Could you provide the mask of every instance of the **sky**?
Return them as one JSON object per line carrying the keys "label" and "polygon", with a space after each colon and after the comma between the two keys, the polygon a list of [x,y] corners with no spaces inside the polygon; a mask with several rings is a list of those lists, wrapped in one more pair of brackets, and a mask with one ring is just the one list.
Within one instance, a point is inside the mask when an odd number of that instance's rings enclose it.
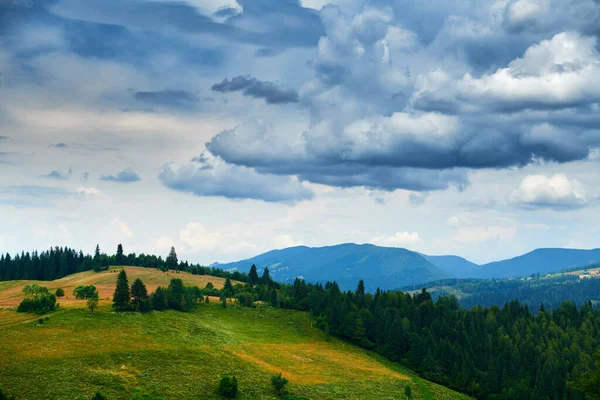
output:
{"label": "sky", "polygon": [[351,242],[404,248],[429,254],[457,254],[479,263],[512,257],[540,247],[598,248],[600,212],[600,0],[225,0],[0,0],[0,253],[65,246],[92,252],[96,244],[109,254],[122,242],[126,252],[165,254],[174,245],[181,259],[206,264],[239,260],[270,250],[298,245],[319,246]]}

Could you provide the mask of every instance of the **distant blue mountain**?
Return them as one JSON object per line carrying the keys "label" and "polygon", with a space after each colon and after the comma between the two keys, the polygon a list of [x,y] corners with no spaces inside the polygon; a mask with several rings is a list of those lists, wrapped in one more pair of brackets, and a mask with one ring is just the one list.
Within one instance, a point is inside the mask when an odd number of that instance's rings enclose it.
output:
{"label": "distant blue mountain", "polygon": [[582,266],[600,261],[600,249],[587,250],[556,248],[541,248],[520,256],[506,260],[489,263],[484,265],[471,276],[475,278],[497,278],[526,277],[538,273],[547,273],[575,267]]}
{"label": "distant blue mountain", "polygon": [[422,254],[421,255],[426,259],[438,267],[451,276],[459,278],[468,278],[478,273],[481,268],[479,265],[459,256],[451,255],[445,255],[433,256]]}
{"label": "distant blue mountain", "polygon": [[402,248],[394,248],[380,247],[368,244],[342,244],[340,245],[314,248],[303,246],[271,251],[246,260],[230,263],[214,265],[225,270],[238,270],[246,273],[254,263],[257,267],[261,275],[263,268],[268,267],[273,278],[281,282],[292,281],[297,277],[313,282],[336,281],[343,290],[355,289],[359,280],[363,278],[367,291],[373,291],[378,287],[382,289],[395,289],[402,286],[420,284],[435,280],[447,278],[451,276],[419,254]]}
{"label": "distant blue mountain", "polygon": [[311,248],[302,246],[270,251],[252,258],[236,262],[213,265],[226,270],[248,272],[252,264],[256,265],[261,275],[263,268],[268,267],[273,278],[281,282],[289,282],[298,277],[313,282],[336,281],[343,290],[355,289],[359,280],[364,279],[366,290],[373,291],[377,288],[393,290],[402,287],[424,284],[428,282],[450,278],[498,278],[525,277],[539,273],[547,273],[594,263],[600,261],[600,249],[586,250],[552,248],[538,249],[518,257],[490,263],[480,266],[461,257],[452,255],[431,256],[414,252],[401,248],[380,247],[368,244],[341,244],[341,245]]}

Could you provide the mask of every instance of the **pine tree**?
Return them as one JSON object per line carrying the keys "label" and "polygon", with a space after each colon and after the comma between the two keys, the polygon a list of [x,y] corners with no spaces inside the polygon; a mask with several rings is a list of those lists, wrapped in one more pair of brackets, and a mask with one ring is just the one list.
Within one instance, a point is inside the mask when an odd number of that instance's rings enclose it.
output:
{"label": "pine tree", "polygon": [[264,284],[270,285],[272,283],[272,279],[271,279],[269,270],[266,266],[261,277],[261,282]]}
{"label": "pine tree", "polygon": [[179,265],[178,260],[174,246],[173,248],[172,246],[169,254],[166,259],[166,266],[168,270],[177,270]]}
{"label": "pine tree", "polygon": [[134,300],[136,311],[140,311],[140,306],[142,302],[148,299],[148,293],[146,287],[140,278],[137,278],[133,283],[131,287],[131,294]]}
{"label": "pine tree", "polygon": [[117,280],[116,288],[113,297],[113,308],[117,311],[127,311],[130,306],[130,292],[127,275],[123,268],[119,273]]}
{"label": "pine tree", "polygon": [[234,292],[234,289],[230,279],[228,278],[227,277],[223,288],[223,293],[226,297],[230,297],[233,296]]}
{"label": "pine tree", "polygon": [[248,282],[252,285],[254,286],[255,285],[259,282],[259,277],[257,271],[256,265],[253,264],[248,275]]}
{"label": "pine tree", "polygon": [[120,266],[125,265],[126,261],[123,250],[123,248],[122,244],[118,244],[117,249],[115,260],[116,264]]}

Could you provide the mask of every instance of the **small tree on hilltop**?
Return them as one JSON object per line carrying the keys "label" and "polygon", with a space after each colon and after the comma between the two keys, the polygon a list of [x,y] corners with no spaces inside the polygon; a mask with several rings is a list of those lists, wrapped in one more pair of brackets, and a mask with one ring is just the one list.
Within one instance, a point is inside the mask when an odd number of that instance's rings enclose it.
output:
{"label": "small tree on hilltop", "polygon": [[220,382],[218,392],[221,396],[225,397],[232,398],[236,397],[238,391],[238,387],[237,380],[234,376],[230,376],[226,375],[222,377]]}
{"label": "small tree on hilltop", "polygon": [[115,260],[116,264],[121,266],[125,264],[126,262],[126,258],[124,255],[123,247],[122,244],[118,244],[117,249]]}
{"label": "small tree on hilltop", "polygon": [[285,385],[287,385],[288,381],[286,378],[282,377],[282,373],[281,373],[274,375],[271,377],[271,381],[276,390],[277,395],[280,396],[283,392]]}
{"label": "small tree on hilltop", "polygon": [[167,269],[172,270],[177,270],[179,266],[178,261],[177,255],[174,247],[171,247],[170,253],[169,254],[166,259],[166,265]]}
{"label": "small tree on hilltop", "polygon": [[117,311],[127,311],[130,306],[130,292],[127,275],[123,268],[119,273],[117,280],[116,288],[113,297],[113,308]]}
{"label": "small tree on hilltop", "polygon": [[63,289],[61,288],[57,288],[55,292],[55,296],[58,298],[60,298],[64,297],[65,293]]}

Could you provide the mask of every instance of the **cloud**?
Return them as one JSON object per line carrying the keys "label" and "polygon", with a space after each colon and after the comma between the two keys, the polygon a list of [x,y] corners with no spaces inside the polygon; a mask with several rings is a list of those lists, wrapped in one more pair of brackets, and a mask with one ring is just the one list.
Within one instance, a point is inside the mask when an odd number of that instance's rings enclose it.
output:
{"label": "cloud", "polygon": [[531,209],[551,209],[557,211],[563,211],[585,207],[590,204],[590,200],[580,182],[573,179],[569,179],[565,174],[556,174],[549,177],[542,175],[530,175],[523,179],[519,187],[511,193],[509,200],[514,206]]}
{"label": "cloud", "polygon": [[582,35],[576,32],[563,32],[528,48],[523,56],[514,60],[505,68],[501,68],[492,74],[486,74],[478,79],[466,73],[462,80],[443,79],[441,85],[432,84],[434,88],[424,88],[416,92],[413,100],[416,107],[426,110],[448,110],[465,113],[473,113],[485,111],[500,112],[513,112],[525,109],[550,110],[579,106],[600,101],[600,84],[593,77],[600,75],[600,55],[596,49],[597,41],[596,37]]}
{"label": "cloud", "polygon": [[241,91],[243,95],[251,97],[263,99],[269,104],[275,104],[294,103],[298,102],[298,93],[292,89],[285,89],[274,83],[269,81],[261,81],[247,75],[243,76],[238,76],[231,79],[224,79],[222,82],[212,85],[211,89],[218,92],[227,93]]}
{"label": "cloud", "polygon": [[220,243],[223,236],[218,233],[210,232],[200,223],[196,222],[191,222],[186,225],[185,228],[180,231],[180,241],[194,251],[206,250],[213,251]]}
{"label": "cloud", "polygon": [[102,192],[98,189],[90,187],[85,187],[81,186],[77,188],[76,192],[80,195],[87,197],[107,198],[109,196],[107,196]]}
{"label": "cloud", "polygon": [[120,172],[116,175],[104,175],[99,179],[106,181],[110,181],[122,183],[129,183],[136,182],[140,180],[140,178],[136,172],[129,168],[126,168]]}
{"label": "cloud", "polygon": [[0,141],[8,140],[10,138],[7,136],[0,136]]}
{"label": "cloud", "polygon": [[213,14],[208,9],[205,16],[202,10],[182,2],[134,0],[124,2],[116,0],[90,0],[84,8],[77,0],[63,0],[49,7],[53,13],[65,18],[124,27],[131,31],[144,31],[176,36],[197,35],[204,35],[232,42],[281,47],[303,47],[315,45],[322,32],[321,24],[315,12],[301,7],[296,1],[264,0],[241,0],[237,1],[242,11],[236,15],[217,15],[217,17],[226,17],[223,22],[216,21]]}
{"label": "cloud", "polygon": [[[393,190],[400,188],[419,191],[438,190],[445,189],[452,185],[461,188],[469,184],[466,170],[454,169],[451,162],[453,155],[444,153],[451,150],[452,142],[446,138],[457,128],[453,118],[434,114],[415,117],[400,112],[388,118],[383,117],[376,120],[358,121],[340,132],[331,132],[327,123],[320,124],[294,138],[275,130],[272,124],[258,120],[253,120],[226,131],[222,131],[207,143],[207,150],[229,163],[254,168],[263,173],[296,175],[302,180],[339,187],[363,186],[374,189]],[[422,157],[430,145],[436,157]],[[434,167],[447,167],[447,170],[435,170]]]}
{"label": "cloud", "polygon": [[411,193],[409,196],[409,202],[414,206],[418,206],[424,204],[424,203],[428,196],[428,193],[424,192],[422,193]]}
{"label": "cloud", "polygon": [[511,0],[506,3],[503,18],[503,26],[509,33],[556,33],[557,29],[568,30],[577,30],[587,34],[597,34],[600,30],[600,9],[596,0]]}
{"label": "cloud", "polygon": [[195,108],[198,104],[199,100],[196,94],[183,90],[176,90],[153,91],[139,91],[134,93],[133,96],[137,101],[152,105],[186,109],[189,108]]}
{"label": "cloud", "polygon": [[373,238],[370,242],[376,245],[386,247],[411,247],[415,245],[419,244],[423,242],[418,232],[397,232],[391,236],[382,236]]}
{"label": "cloud", "polygon": [[312,191],[294,177],[258,173],[254,169],[225,163],[213,157],[210,161],[197,165],[186,165],[166,164],[158,177],[165,186],[178,191],[191,193],[198,196],[220,196],[232,199],[253,199],[268,202],[293,202],[311,199],[314,195]]}
{"label": "cloud", "polygon": [[116,218],[111,219],[109,224],[109,228],[112,234],[115,234],[122,237],[129,238],[133,238],[133,232],[131,228],[124,222],[118,218],[114,217]]}
{"label": "cloud", "polygon": [[49,173],[46,175],[43,176],[50,179],[63,180],[68,180],[71,178],[72,174],[72,169],[69,169],[65,174],[64,172],[57,170],[53,170]]}
{"label": "cloud", "polygon": [[515,235],[517,231],[517,228],[513,226],[469,226],[465,227],[459,227],[452,237],[456,241],[464,243],[483,243],[494,239],[499,240],[505,240],[512,239]]}

